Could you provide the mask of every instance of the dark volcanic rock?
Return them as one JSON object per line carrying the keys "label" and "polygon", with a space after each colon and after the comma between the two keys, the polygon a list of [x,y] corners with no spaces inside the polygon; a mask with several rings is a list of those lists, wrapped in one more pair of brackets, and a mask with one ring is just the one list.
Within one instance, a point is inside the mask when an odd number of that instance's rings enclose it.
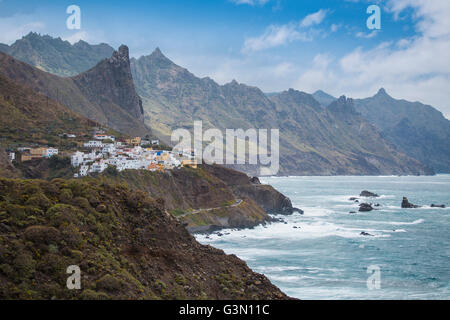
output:
{"label": "dark volcanic rock", "polygon": [[369,212],[373,210],[374,210],[372,206],[370,204],[366,203],[364,203],[360,204],[360,206],[359,211],[362,212]]}
{"label": "dark volcanic rock", "polygon": [[363,197],[379,197],[379,195],[366,190],[365,190],[361,192],[360,196]]}
{"label": "dark volcanic rock", "polygon": [[360,235],[365,236],[374,236],[372,234],[365,232],[361,232]]}
{"label": "dark volcanic rock", "polygon": [[250,181],[254,180],[243,173],[232,169],[217,165],[203,165],[203,168],[226,183],[232,189],[235,196],[240,199],[250,198],[263,208],[266,213],[273,214],[278,214],[289,215],[295,212],[303,213],[303,211],[297,208],[294,208],[290,199],[279,192],[270,185],[258,184],[254,184]]}
{"label": "dark volcanic rock", "polygon": [[304,214],[304,211],[298,208],[293,207],[295,208],[293,208],[293,213],[297,212],[298,213],[302,215]]}
{"label": "dark volcanic rock", "polygon": [[256,184],[260,185],[261,183],[258,177],[252,177],[250,180],[250,181],[252,184]]}
{"label": "dark volcanic rock", "polygon": [[403,208],[420,208],[420,206],[412,204],[413,203],[410,203],[406,197],[403,197],[402,203],[401,206]]}
{"label": "dark volcanic rock", "polygon": [[442,205],[431,204],[431,207],[434,208],[446,208],[446,206],[442,204]]}

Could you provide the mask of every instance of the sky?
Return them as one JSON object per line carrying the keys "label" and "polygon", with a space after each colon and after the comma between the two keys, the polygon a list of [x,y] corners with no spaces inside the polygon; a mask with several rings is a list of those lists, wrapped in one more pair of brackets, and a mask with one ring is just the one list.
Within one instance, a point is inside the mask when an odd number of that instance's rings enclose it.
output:
{"label": "sky", "polygon": [[[241,83],[259,87],[266,92],[278,92],[292,88],[311,93],[320,89],[336,96],[344,95],[355,98],[371,97],[383,86],[392,97],[431,104],[450,118],[450,0],[208,0],[121,1],[49,0],[34,1],[12,0],[0,0],[0,42],[10,44],[31,31],[62,38],[73,43],[81,39],[93,44],[104,42],[116,48],[122,44],[129,45],[131,55],[137,58],[149,54],[157,47],[172,60],[200,77],[209,77],[222,84],[235,80]],[[65,11],[72,4],[81,8],[81,30],[69,30],[65,24],[69,15]],[[370,16],[366,9],[371,5],[378,5],[381,10],[381,30],[369,30],[366,21]]]}

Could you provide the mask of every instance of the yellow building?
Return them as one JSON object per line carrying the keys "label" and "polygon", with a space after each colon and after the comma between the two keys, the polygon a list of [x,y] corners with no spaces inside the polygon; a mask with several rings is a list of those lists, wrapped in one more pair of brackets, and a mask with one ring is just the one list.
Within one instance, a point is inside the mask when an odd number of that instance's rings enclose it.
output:
{"label": "yellow building", "polygon": [[197,169],[197,161],[195,160],[182,160],[182,166],[185,167],[190,167],[196,169]]}
{"label": "yellow building", "polygon": [[46,148],[40,147],[42,148],[34,148],[30,149],[29,153],[23,154],[21,156],[21,162],[30,161],[34,159],[41,158],[43,157],[47,150],[47,148]]}
{"label": "yellow building", "polygon": [[167,153],[164,153],[160,155],[155,157],[155,160],[158,161],[169,161],[170,157],[171,156]]}
{"label": "yellow building", "polygon": [[139,146],[141,143],[141,138],[139,137],[134,137],[136,138],[129,139],[127,140],[127,144],[135,146]]}

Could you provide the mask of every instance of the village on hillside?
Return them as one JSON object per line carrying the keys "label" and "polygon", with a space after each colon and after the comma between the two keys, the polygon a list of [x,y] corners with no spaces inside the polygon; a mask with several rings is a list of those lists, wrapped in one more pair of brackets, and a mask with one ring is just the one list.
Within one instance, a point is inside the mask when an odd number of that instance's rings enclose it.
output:
{"label": "village on hillside", "polygon": [[[92,173],[101,173],[111,166],[115,168],[120,172],[124,170],[143,170],[164,172],[165,171],[188,166],[189,167],[197,168],[194,152],[190,150],[176,151],[162,150],[159,140],[149,140],[139,137],[116,140],[115,136],[106,134],[104,130],[95,130],[91,141],[83,143],[81,149],[66,155],[70,157],[72,166],[78,170],[74,175],[75,178],[86,176]],[[48,158],[61,154],[57,148],[43,147],[32,148],[30,147],[22,147],[17,149],[20,155],[20,161],[25,162],[41,158]],[[16,153],[12,151],[8,153],[10,161],[16,160]],[[71,134],[64,134],[68,138],[76,138]]]}

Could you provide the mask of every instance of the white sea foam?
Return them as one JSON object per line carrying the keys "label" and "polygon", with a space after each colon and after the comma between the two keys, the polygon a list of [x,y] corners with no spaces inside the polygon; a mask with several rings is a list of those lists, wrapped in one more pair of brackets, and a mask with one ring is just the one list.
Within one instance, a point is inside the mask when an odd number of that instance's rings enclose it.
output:
{"label": "white sea foam", "polygon": [[379,221],[379,223],[384,223],[392,225],[415,225],[420,224],[426,221],[423,219],[419,219],[412,222],[393,222],[391,221],[387,222],[383,221]]}
{"label": "white sea foam", "polygon": [[276,266],[272,267],[259,267],[255,268],[256,271],[264,273],[276,272],[291,271],[297,270],[301,270],[304,269],[300,267],[288,266]]}

